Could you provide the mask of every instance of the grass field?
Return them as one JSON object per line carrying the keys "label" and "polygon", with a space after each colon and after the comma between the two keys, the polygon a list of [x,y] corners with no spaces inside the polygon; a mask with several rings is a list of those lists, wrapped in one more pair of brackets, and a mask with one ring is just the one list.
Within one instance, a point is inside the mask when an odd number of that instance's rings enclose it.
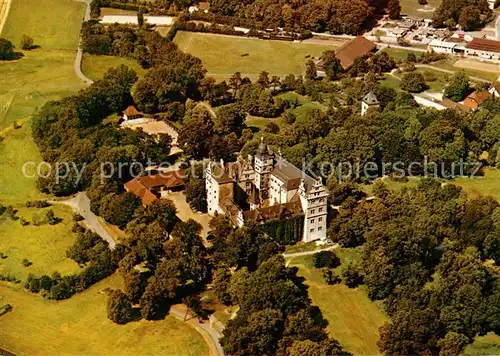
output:
{"label": "grass field", "polygon": [[409,53],[413,53],[414,54],[418,57],[422,52],[413,51],[397,48],[385,48],[381,51],[388,53],[393,59],[398,60],[404,61],[406,60]]}
{"label": "grass field", "polygon": [[29,51],[23,51],[24,57],[15,61],[4,61],[0,63],[0,76],[2,80],[0,95],[8,94],[12,96],[9,107],[3,110],[0,119],[0,129],[7,127],[15,121],[31,115],[34,109],[43,105],[46,101],[56,99],[76,91],[84,86],[74,72],[73,65],[75,58],[79,32],[84,10],[84,4],[76,1],[58,0],[14,0],[1,36],[10,40],[18,47],[21,36],[26,34],[32,37],[39,48]]}
{"label": "grass field", "polygon": [[0,306],[9,303],[14,307],[12,311],[0,317],[0,333],[1,347],[18,355],[168,355],[208,355],[208,349],[202,337],[194,329],[171,316],[167,316],[165,320],[157,321],[149,321],[143,320],[125,325],[117,325],[106,318],[106,304],[107,298],[105,290],[109,288],[117,289],[122,287],[121,276],[115,274],[80,294],[75,295],[70,300],[56,301],[49,300],[22,290],[22,286],[0,282]]}
{"label": "grass field", "polygon": [[401,10],[401,14],[413,16],[420,18],[432,18],[434,14],[434,9],[438,8],[442,0],[428,0],[428,4],[424,6],[419,4],[417,0],[400,0]]}
{"label": "grass field", "polygon": [[119,66],[123,64],[136,71],[139,77],[143,76],[146,71],[134,60],[115,56],[111,56],[95,55],[84,54],[82,64],[82,70],[85,75],[93,80],[102,79],[106,71],[110,68]]}
{"label": "grass field", "polygon": [[253,80],[261,71],[266,71],[273,75],[277,75],[283,77],[288,74],[300,74],[304,71],[304,67],[307,60],[306,56],[318,57],[326,50],[333,50],[336,46],[328,43],[322,44],[288,42],[284,41],[271,41],[251,38],[179,31],[174,40],[181,50],[192,54],[201,59],[210,76],[214,76],[218,79],[226,79],[237,71],[241,72],[243,76],[248,76]]}
{"label": "grass field", "polygon": [[[378,328],[383,325],[387,318],[376,303],[370,301],[366,293],[361,289],[350,289],[342,284],[330,286],[325,284],[320,271],[312,266],[312,255],[288,259],[291,266],[298,266],[300,275],[306,278],[306,282],[309,287],[309,294],[314,304],[320,307],[324,317],[330,322],[327,329],[333,338],[337,339],[345,349],[357,355],[371,355],[380,354],[376,343],[379,337]],[[350,261],[359,261],[359,254],[356,250],[339,248],[335,251],[342,261],[342,266],[338,267],[335,272],[339,274],[343,268],[347,266]]]}
{"label": "grass field", "polygon": [[484,336],[476,337],[474,343],[468,345],[464,351],[464,355],[500,355],[500,336],[498,336],[493,333],[489,333]]}
{"label": "grass field", "polygon": [[[20,280],[24,281],[30,272],[35,275],[50,274],[55,271],[65,275],[79,272],[80,268],[74,261],[66,257],[65,251],[76,241],[75,234],[70,230],[73,224],[71,207],[56,204],[51,207],[57,217],[63,221],[53,226],[49,225],[35,226],[31,224],[33,215],[45,209],[27,208],[18,208],[17,216],[25,219],[31,223],[27,226],[22,227],[19,220],[14,221],[3,215],[0,219],[0,251],[9,257],[0,260],[0,274],[7,275],[13,275]],[[24,257],[34,264],[25,268],[22,264]]]}

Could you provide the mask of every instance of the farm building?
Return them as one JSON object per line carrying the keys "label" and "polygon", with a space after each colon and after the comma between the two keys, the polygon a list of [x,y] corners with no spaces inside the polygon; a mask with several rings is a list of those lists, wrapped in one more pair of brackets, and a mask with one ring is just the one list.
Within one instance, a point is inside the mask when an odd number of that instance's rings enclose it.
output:
{"label": "farm building", "polygon": [[465,52],[466,56],[471,57],[478,57],[482,59],[492,59],[500,62],[500,41],[491,40],[479,38],[475,38],[465,46]]}
{"label": "farm building", "polygon": [[158,199],[166,196],[169,192],[181,189],[184,187],[184,172],[180,170],[169,172],[143,176],[135,178],[125,184],[124,187],[126,191],[131,193],[140,198],[143,206],[147,206]]}
{"label": "farm building", "polygon": [[485,90],[480,90],[482,91],[475,91],[466,97],[463,102],[463,105],[468,108],[474,110],[478,108],[482,105],[485,100],[491,97],[491,93],[489,91]]}
{"label": "farm building", "polygon": [[347,42],[338,48],[335,53],[337,58],[339,59],[344,70],[348,70],[354,63],[356,59],[362,56],[370,53],[376,50],[376,44],[373,42],[361,36],[359,36]]}

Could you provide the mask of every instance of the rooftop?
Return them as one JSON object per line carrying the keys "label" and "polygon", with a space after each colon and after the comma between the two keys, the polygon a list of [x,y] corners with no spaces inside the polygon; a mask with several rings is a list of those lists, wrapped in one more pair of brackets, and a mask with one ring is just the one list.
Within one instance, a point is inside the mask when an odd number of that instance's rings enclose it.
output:
{"label": "rooftop", "polygon": [[148,175],[140,177],[137,177],[126,183],[124,186],[127,191],[135,195],[141,199],[143,205],[146,206],[159,198],[150,190],[157,187],[174,188],[179,187],[184,185],[184,172],[180,170],[166,173],[162,173],[154,175]]}
{"label": "rooftop", "polygon": [[492,52],[500,52],[500,41],[491,40],[480,38],[473,38],[466,46],[466,48],[471,49],[487,51]]}
{"label": "rooftop", "polygon": [[343,68],[346,69],[350,68],[354,63],[357,58],[363,55],[372,52],[376,47],[376,43],[372,42],[361,36],[359,36],[347,42],[338,48],[335,53],[337,58],[339,59]]}
{"label": "rooftop", "polygon": [[379,102],[376,96],[373,92],[374,91],[370,91],[363,97],[362,101],[369,105],[378,105],[379,103]]}
{"label": "rooftop", "polygon": [[143,113],[138,111],[135,107],[136,106],[131,105],[127,107],[122,113],[127,116],[135,116],[144,115]]}

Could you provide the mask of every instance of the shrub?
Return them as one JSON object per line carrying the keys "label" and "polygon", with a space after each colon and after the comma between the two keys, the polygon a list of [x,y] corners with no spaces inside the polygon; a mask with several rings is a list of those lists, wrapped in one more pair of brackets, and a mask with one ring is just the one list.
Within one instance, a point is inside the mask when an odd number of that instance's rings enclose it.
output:
{"label": "shrub", "polygon": [[355,288],[361,284],[362,284],[364,279],[363,275],[359,272],[359,267],[351,263],[348,267],[344,270],[343,275],[346,286],[350,288]]}
{"label": "shrub", "polygon": [[107,315],[109,319],[118,324],[125,324],[133,319],[133,308],[130,300],[127,295],[120,290],[114,290],[109,296],[107,304]]}
{"label": "shrub", "polygon": [[22,263],[24,267],[28,267],[32,265],[32,262],[25,258],[24,258],[22,262]]}
{"label": "shrub", "polygon": [[84,217],[78,213],[73,213],[72,218],[74,219],[72,220],[76,222],[84,220]]}
{"label": "shrub", "polygon": [[12,220],[15,220],[20,219],[15,215],[17,214],[17,210],[16,210],[11,206],[7,206],[5,210],[5,213],[8,218]]}
{"label": "shrub", "polygon": [[20,47],[24,50],[29,50],[33,48],[34,40],[30,36],[23,34],[21,38],[20,45]]}
{"label": "shrub", "polygon": [[401,81],[400,85],[401,89],[407,91],[411,93],[417,93],[421,92],[425,90],[427,86],[426,87],[424,76],[420,73],[416,72],[412,72],[404,75]]}
{"label": "shrub", "polygon": [[333,271],[329,269],[325,269],[323,272],[323,277],[325,281],[328,285],[332,285],[340,283],[342,281],[340,277],[333,272]]}
{"label": "shrub", "polygon": [[29,225],[29,222],[25,219],[21,217],[20,220],[20,222],[22,226],[26,226]]}
{"label": "shrub", "polygon": [[40,213],[35,213],[32,218],[33,225],[35,226],[39,226],[47,224],[51,225],[55,225],[61,221],[61,219],[57,218],[51,208],[47,210],[43,211]]}
{"label": "shrub", "polygon": [[33,201],[27,201],[25,205],[27,207],[41,208],[45,208],[51,206],[51,205],[48,201],[44,200],[37,200]]}
{"label": "shrub", "polygon": [[340,260],[333,251],[321,251],[314,254],[313,257],[314,266],[317,268],[335,268],[341,265]]}
{"label": "shrub", "polygon": [[437,79],[436,74],[431,71],[424,71],[424,73],[423,73],[425,81],[428,82],[436,81]]}

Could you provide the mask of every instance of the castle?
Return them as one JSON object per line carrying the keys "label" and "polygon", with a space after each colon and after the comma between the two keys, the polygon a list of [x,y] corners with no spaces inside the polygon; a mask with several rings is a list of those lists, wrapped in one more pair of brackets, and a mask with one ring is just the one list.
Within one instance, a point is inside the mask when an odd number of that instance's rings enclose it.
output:
{"label": "castle", "polygon": [[225,164],[221,162],[220,164],[212,163],[207,166],[205,173],[208,213],[212,215],[220,213],[228,215],[236,226],[242,226],[249,221],[264,223],[268,221],[298,216],[304,216],[302,241],[306,242],[315,241],[326,241],[327,219],[327,198],[328,194],[320,179],[313,178],[270,150],[262,140],[256,154],[245,159],[240,156],[236,162]]}

